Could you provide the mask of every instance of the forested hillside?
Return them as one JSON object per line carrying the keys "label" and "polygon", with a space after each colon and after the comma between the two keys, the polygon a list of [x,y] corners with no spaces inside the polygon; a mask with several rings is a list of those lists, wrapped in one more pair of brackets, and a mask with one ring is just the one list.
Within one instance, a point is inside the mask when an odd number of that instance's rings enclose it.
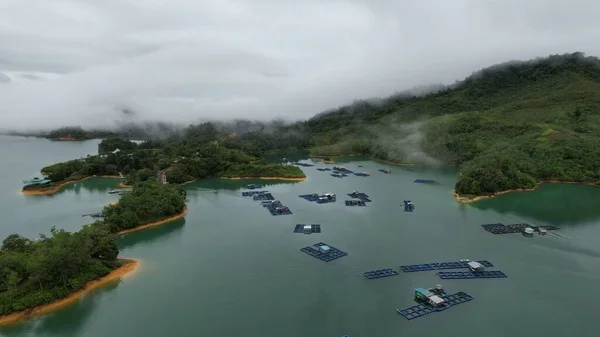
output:
{"label": "forested hillside", "polygon": [[362,101],[296,125],[291,128],[311,135],[313,155],[328,155],[360,153],[384,160],[455,164],[461,167],[461,175],[456,186],[457,193],[478,195],[518,188],[532,188],[538,181],[553,180],[597,183],[600,179],[600,60],[576,53],[556,56],[524,62],[512,62],[491,67],[478,72],[449,88],[420,97],[399,95],[374,103]]}

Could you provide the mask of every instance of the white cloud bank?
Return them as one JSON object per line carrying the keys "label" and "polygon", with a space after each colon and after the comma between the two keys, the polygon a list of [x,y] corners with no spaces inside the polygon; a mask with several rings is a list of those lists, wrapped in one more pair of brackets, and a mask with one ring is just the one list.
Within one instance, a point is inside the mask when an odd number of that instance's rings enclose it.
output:
{"label": "white cloud bank", "polygon": [[558,53],[581,51],[589,55],[600,55],[600,4],[595,1],[513,0],[494,1],[478,0],[405,0],[309,0],[297,1],[275,0],[101,0],[2,0],[0,4],[0,128],[22,129],[68,125],[107,126],[120,119],[119,108],[126,107],[136,112],[136,118],[187,123],[207,118],[304,119],[324,110],[362,98],[387,95],[413,86],[434,83],[450,83],[486,66],[512,59],[524,59]]}

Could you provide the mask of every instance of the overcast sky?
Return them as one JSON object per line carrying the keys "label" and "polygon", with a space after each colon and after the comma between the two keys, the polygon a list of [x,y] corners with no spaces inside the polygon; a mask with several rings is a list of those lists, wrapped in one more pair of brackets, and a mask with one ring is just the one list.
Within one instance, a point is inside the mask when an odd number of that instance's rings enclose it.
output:
{"label": "overcast sky", "polygon": [[580,51],[590,55],[600,55],[600,2],[592,0],[553,1],[524,0],[406,0],[304,0],[300,1],[272,0],[0,0],[0,128],[58,127],[66,124],[88,126],[111,124],[120,118],[119,109],[126,107],[136,113],[136,118],[188,123],[202,118],[305,119],[321,111],[362,98],[387,95],[415,86],[436,83],[449,84],[483,67],[504,61]]}

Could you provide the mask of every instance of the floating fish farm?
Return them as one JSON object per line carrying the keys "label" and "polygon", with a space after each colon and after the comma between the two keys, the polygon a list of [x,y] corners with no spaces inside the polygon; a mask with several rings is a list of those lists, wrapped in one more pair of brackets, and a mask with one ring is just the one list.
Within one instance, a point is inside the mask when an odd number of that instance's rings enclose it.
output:
{"label": "floating fish farm", "polygon": [[[469,267],[468,263],[471,261],[466,260],[461,261],[453,262],[439,262],[422,264],[410,265],[404,265],[399,267],[401,271],[406,272],[415,272],[436,270],[453,269],[468,269]],[[485,267],[493,267],[493,264],[486,260],[479,261],[475,261]]]}
{"label": "floating fish farm", "polygon": [[253,196],[253,200],[266,201],[270,201],[275,200],[274,196],[270,193],[260,193],[262,194],[257,194]]}
{"label": "floating fish farm", "polygon": [[331,169],[329,168],[317,168],[318,171],[331,171]]}
{"label": "floating fish farm", "polygon": [[245,186],[247,187],[245,188],[250,189],[256,189],[263,188],[263,186],[259,184],[250,184]]}
{"label": "floating fish farm", "polygon": [[303,224],[297,224],[294,229],[293,232],[294,233],[313,234],[311,233],[321,233],[321,225],[319,224],[309,224],[311,225]]}
{"label": "floating fish farm", "polygon": [[331,176],[334,177],[340,178],[347,177],[347,174],[341,173],[332,173]]}
{"label": "floating fish farm", "polygon": [[383,269],[366,272],[363,273],[364,276],[369,279],[376,279],[391,276],[399,275],[399,273],[393,269],[387,268],[388,269]]}
{"label": "floating fish farm", "polygon": [[353,197],[351,198],[359,199],[365,202],[371,202],[371,200],[367,194],[361,192],[355,191],[353,192],[348,194],[348,196]]}
{"label": "floating fish farm", "polygon": [[389,169],[379,169],[379,171],[387,174],[391,173],[391,170]]}
{"label": "floating fish farm", "polygon": [[349,174],[353,174],[354,172],[343,167],[334,166],[332,170],[335,172],[339,172]]}
{"label": "floating fish farm", "polygon": [[346,206],[366,206],[366,203],[364,201],[360,200],[346,200],[345,203]]}
{"label": "floating fish farm", "polygon": [[[427,315],[428,314],[445,310],[449,308],[472,300],[473,297],[463,292],[458,292],[454,294],[446,294],[443,290],[435,291],[435,289],[430,289],[428,292],[423,289],[415,289],[415,302],[420,304],[401,310],[397,308],[397,312],[408,320],[410,320]],[[426,295],[422,295],[423,291]]]}
{"label": "floating fish farm", "polygon": [[102,212],[97,212],[95,213],[83,214],[82,217],[87,217],[87,216],[95,218],[103,217],[103,216]]}
{"label": "floating fish farm", "polygon": [[329,262],[347,255],[347,253],[340,250],[334,247],[321,242],[311,246],[305,247],[301,249],[301,251],[326,262]]}
{"label": "floating fish farm", "polygon": [[409,200],[404,200],[404,211],[407,212],[413,212],[415,207],[413,202]]}
{"label": "floating fish farm", "polygon": [[501,234],[522,233],[528,228],[532,228],[536,232],[541,233],[545,233],[546,230],[558,230],[558,228],[554,226],[532,226],[524,223],[520,224],[509,224],[505,225],[501,223],[496,223],[494,224],[485,224],[481,225],[485,230],[491,233],[496,234]]}
{"label": "floating fish farm", "polygon": [[308,201],[315,202],[320,204],[327,203],[335,202],[336,200],[336,195],[331,193],[328,193],[320,195],[316,193],[311,194],[301,195],[298,196]]}
{"label": "floating fish farm", "polygon": [[262,206],[265,207],[273,216],[280,215],[288,215],[293,214],[290,209],[286,206],[282,205],[280,201],[274,200],[272,201],[264,203],[263,201]]}
{"label": "floating fish farm", "polygon": [[432,183],[436,181],[433,180],[421,179],[417,179],[413,182],[418,183]]}
{"label": "floating fish farm", "polygon": [[360,172],[358,173],[354,173],[355,176],[359,176],[364,177],[370,176],[371,175],[365,172]]}
{"label": "floating fish farm", "polygon": [[242,192],[242,196],[246,197],[253,196],[255,195],[268,193],[268,191],[244,191],[246,192]]}
{"label": "floating fish farm", "polygon": [[296,162],[294,163],[293,164],[293,165],[307,167],[311,167],[316,165],[306,163]]}
{"label": "floating fish farm", "polygon": [[454,271],[452,272],[438,272],[437,275],[442,279],[464,279],[485,278],[507,278],[507,275],[500,271]]}

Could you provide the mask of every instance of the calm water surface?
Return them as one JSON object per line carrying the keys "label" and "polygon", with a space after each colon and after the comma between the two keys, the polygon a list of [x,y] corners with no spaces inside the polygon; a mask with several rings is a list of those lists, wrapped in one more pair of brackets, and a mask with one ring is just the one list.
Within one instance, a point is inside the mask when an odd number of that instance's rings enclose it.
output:
{"label": "calm water surface", "polygon": [[[424,169],[387,166],[394,171],[388,176],[377,171],[383,164],[357,160],[344,163],[348,168],[370,172],[373,176],[338,179],[309,167],[304,169],[309,178],[304,182],[269,185],[267,189],[292,209],[294,215],[273,217],[253,201],[240,197],[241,188],[250,181],[207,180],[188,186],[189,212],[185,219],[120,238],[121,256],[143,260],[141,268],[133,275],[101,289],[64,309],[18,325],[0,329],[3,336],[161,337],[166,336],[341,336],[348,333],[351,337],[404,336],[475,336],[594,336],[598,314],[595,308],[600,296],[596,290],[600,280],[600,206],[600,188],[570,185],[543,185],[538,191],[505,195],[473,205],[458,205],[451,194],[457,172],[452,169]],[[31,237],[48,232],[53,225],[74,231],[88,221],[80,215],[96,211],[119,197],[107,193],[117,182],[111,179],[93,179],[70,186],[54,196],[24,196],[18,193],[22,179],[28,179],[46,164],[96,153],[97,141],[55,142],[32,138],[0,137],[0,210],[2,214],[0,237],[16,232]],[[488,259],[508,275],[508,279],[440,281],[433,272],[412,273],[376,280],[366,280],[361,272],[380,268],[461,258]],[[394,311],[411,305],[414,287],[430,287],[440,282],[448,292],[464,291],[476,298],[472,302],[408,322]],[[545,236],[493,235],[481,229],[480,224],[493,222],[551,224],[562,228]],[[326,264],[303,253],[298,249],[322,241],[348,252],[348,256]],[[345,194],[360,189],[374,199],[367,207],[344,207]],[[317,205],[298,198],[297,194],[336,192],[338,203]],[[322,223],[323,233],[310,235],[291,233],[296,223]],[[405,213],[399,203],[408,198],[417,204],[415,213]],[[416,178],[435,179],[439,184],[427,185],[413,183]],[[218,189],[216,194],[203,189]]]}

